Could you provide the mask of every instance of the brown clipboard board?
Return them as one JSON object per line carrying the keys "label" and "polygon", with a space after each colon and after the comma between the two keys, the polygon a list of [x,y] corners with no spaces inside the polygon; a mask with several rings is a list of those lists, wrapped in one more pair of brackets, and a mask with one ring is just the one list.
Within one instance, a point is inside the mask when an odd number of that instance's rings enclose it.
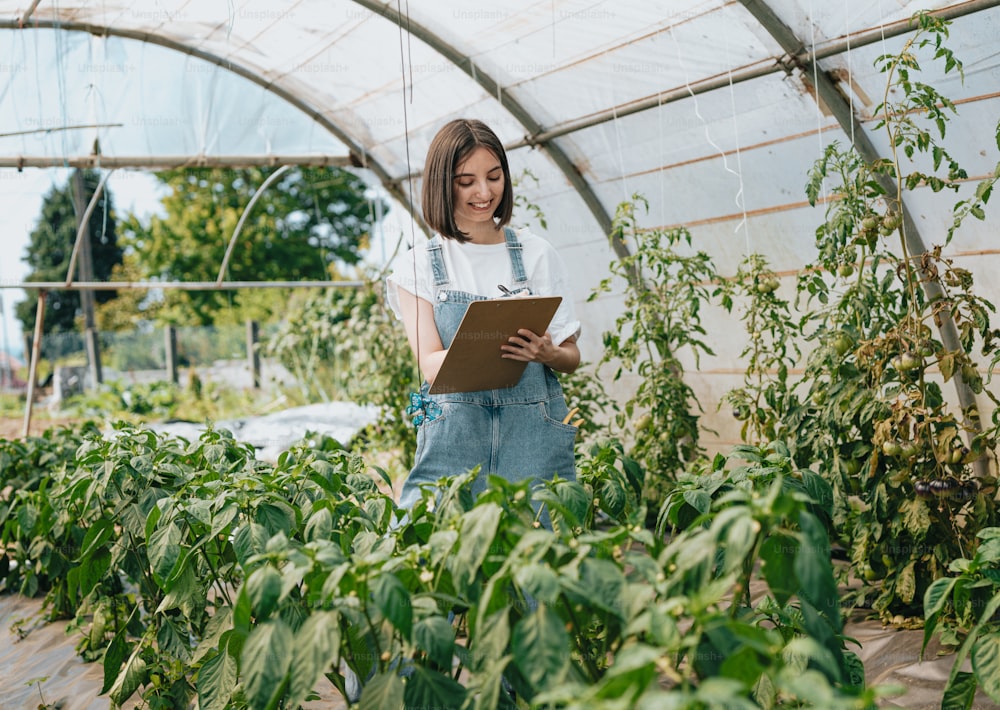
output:
{"label": "brown clipboard board", "polygon": [[500,347],[520,329],[525,328],[542,335],[547,329],[562,299],[559,295],[544,297],[511,297],[474,301],[470,303],[449,348],[429,393],[438,394],[507,388],[516,385],[527,366],[526,362],[502,358]]}

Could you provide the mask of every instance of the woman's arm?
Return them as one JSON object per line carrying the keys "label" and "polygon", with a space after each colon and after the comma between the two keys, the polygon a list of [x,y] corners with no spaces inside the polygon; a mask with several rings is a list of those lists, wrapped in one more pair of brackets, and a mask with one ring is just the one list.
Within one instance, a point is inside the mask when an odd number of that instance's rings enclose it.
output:
{"label": "woman's arm", "polygon": [[418,297],[402,288],[397,288],[400,313],[411,349],[417,358],[419,369],[428,383],[433,384],[447,351],[443,346],[434,319],[433,305],[425,299]]}
{"label": "woman's arm", "polygon": [[548,331],[540,337],[527,329],[520,329],[517,336],[511,337],[508,344],[501,346],[502,358],[531,362],[540,362],[559,372],[570,373],[574,372],[580,363],[580,355],[575,336],[571,336],[558,345],[554,344]]}

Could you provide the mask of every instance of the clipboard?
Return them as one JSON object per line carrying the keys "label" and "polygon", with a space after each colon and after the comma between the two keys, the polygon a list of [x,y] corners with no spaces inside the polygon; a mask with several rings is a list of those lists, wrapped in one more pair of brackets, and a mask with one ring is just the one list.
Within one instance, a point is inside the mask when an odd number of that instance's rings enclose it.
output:
{"label": "clipboard", "polygon": [[527,328],[538,334],[545,333],[562,299],[561,295],[544,297],[511,297],[474,301],[469,304],[433,384],[429,389],[430,394],[476,391],[511,387],[517,384],[528,363],[502,358],[500,347],[520,329]]}

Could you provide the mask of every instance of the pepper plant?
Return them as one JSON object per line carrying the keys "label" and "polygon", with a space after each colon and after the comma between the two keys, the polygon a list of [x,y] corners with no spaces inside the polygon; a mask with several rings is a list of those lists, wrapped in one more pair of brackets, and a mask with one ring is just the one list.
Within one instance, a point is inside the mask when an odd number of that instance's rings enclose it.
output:
{"label": "pepper plant", "polygon": [[[1000,703],[1000,625],[996,616],[1000,608],[1000,528],[990,527],[978,531],[979,544],[973,557],[953,560],[949,566],[950,575],[937,579],[928,588],[923,598],[925,621],[922,655],[933,636],[939,635],[943,646],[957,648],[952,669],[947,680],[942,699],[942,707],[971,708],[976,698],[977,688],[981,688],[994,702]],[[967,666],[966,661],[971,661],[971,671]]]}
{"label": "pepper plant", "polygon": [[[46,496],[56,519],[74,521],[74,547],[61,569],[82,652],[105,666],[105,690],[116,707],[139,695],[150,708],[184,707],[196,700],[200,708],[294,708],[321,692],[348,695],[346,669],[362,680],[359,708],[432,706],[494,709],[528,705],[602,708],[719,705],[762,708],[790,702],[825,707],[868,708],[883,691],[865,688],[852,654],[846,651],[827,540],[809,488],[783,483],[797,475],[786,452],[746,448],[738,477],[669,542],[642,527],[638,466],[613,442],[600,446],[578,482],[556,480],[537,489],[493,478],[491,488],[474,500],[470,491],[475,471],[430,486],[412,510],[401,511],[380,491],[361,458],[326,439],[294,447],[272,464],[255,460],[251,449],[223,431],[208,431],[195,443],[123,425],[110,438],[88,432],[71,464],[43,471],[35,497],[13,498],[4,520],[5,552],[31,550],[64,538],[53,528],[24,527],[25,511]],[[746,596],[748,577],[762,562],[767,593],[756,600]],[[552,528],[541,526],[539,505],[547,506]],[[44,563],[26,552],[15,567]]]}

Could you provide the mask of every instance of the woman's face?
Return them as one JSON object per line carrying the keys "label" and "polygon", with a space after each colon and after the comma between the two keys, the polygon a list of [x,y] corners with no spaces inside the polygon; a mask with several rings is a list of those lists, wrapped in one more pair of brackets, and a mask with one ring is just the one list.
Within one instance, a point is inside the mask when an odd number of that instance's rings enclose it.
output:
{"label": "woman's face", "polygon": [[493,227],[493,215],[500,203],[504,190],[504,176],[500,161],[489,149],[479,146],[468,157],[457,165],[454,178],[453,191],[454,218],[457,226],[465,233],[471,234],[487,222]]}

